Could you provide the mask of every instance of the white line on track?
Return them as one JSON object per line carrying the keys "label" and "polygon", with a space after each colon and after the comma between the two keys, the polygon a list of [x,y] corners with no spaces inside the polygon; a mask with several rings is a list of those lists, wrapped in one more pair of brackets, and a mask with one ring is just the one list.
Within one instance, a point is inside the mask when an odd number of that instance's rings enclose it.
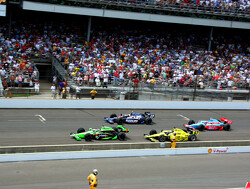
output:
{"label": "white line on track", "polygon": [[190,120],[190,119],[180,114],[176,115],[179,116],[188,121]]}
{"label": "white line on track", "polygon": [[34,122],[36,120],[8,120],[8,122]]}
{"label": "white line on track", "polygon": [[46,121],[46,119],[41,115],[34,115],[40,117],[38,119],[43,123],[47,122]]}
{"label": "white line on track", "polygon": [[7,121],[14,122],[24,121],[26,120],[24,120],[9,120]]}

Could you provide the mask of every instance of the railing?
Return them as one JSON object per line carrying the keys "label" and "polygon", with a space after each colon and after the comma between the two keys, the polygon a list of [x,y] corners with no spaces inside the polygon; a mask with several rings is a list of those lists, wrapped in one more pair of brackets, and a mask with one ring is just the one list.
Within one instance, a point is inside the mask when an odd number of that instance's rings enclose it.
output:
{"label": "railing", "polygon": [[[224,85],[219,89],[216,88],[217,86],[215,81],[213,85],[205,85],[202,87],[199,85],[195,86],[194,84],[187,86],[183,86],[179,84],[168,83],[166,82],[149,83],[141,82],[137,85],[135,85],[130,81],[126,80],[116,84],[115,86],[111,79],[106,89],[102,84],[98,88],[94,83],[91,87],[87,86],[81,86],[82,92],[83,97],[89,96],[89,90],[95,87],[98,92],[99,90],[99,95],[96,95],[100,97],[107,98],[135,100],[175,100],[190,101],[194,100],[203,101],[226,101],[239,100],[248,101],[250,96],[250,87],[245,85],[240,88],[228,88]],[[73,88],[77,85],[71,85]]]}
{"label": "railing", "polygon": [[[96,99],[103,99],[126,100],[146,100],[169,101],[232,101],[250,101],[250,90],[248,89],[237,90],[229,89],[220,90],[208,88],[200,89],[199,87],[194,93],[194,88],[181,87],[179,86],[172,87],[164,85],[154,84],[156,85],[141,83],[136,87],[132,85],[124,86],[114,86],[110,84],[105,88],[101,87],[93,87],[81,86],[80,99],[91,99],[90,92],[93,88],[95,88],[97,91]],[[11,88],[10,90],[6,91],[5,97],[9,99],[9,93],[11,92],[14,98],[40,99],[64,99],[63,94],[59,94],[59,90],[54,95],[48,90],[45,94],[45,92],[41,90],[39,94],[35,93],[34,88],[22,88],[19,90],[15,88]],[[69,93],[67,93],[66,99],[76,99],[76,95],[75,90],[76,85],[70,85],[71,89]],[[22,96],[17,95],[21,94]]]}
{"label": "railing", "polygon": [[52,57],[52,67],[54,67],[54,72],[56,73],[52,73],[57,76],[57,78],[61,81],[65,81],[67,78],[67,74],[65,70],[65,69],[58,60],[54,57]]}

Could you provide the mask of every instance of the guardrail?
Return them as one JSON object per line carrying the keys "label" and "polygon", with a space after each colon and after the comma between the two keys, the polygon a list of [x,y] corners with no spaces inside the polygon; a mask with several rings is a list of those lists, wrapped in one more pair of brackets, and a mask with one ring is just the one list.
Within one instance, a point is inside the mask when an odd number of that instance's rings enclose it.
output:
{"label": "guardrail", "polygon": [[[87,151],[110,150],[123,150],[146,149],[151,149],[170,148],[170,142],[166,142],[162,143],[158,142],[150,143],[152,142],[145,142],[141,143],[114,143],[106,144],[108,143],[102,144],[80,144],[58,145],[47,145],[25,146],[4,146],[0,147],[0,154],[26,153],[49,152],[56,152],[79,151]],[[212,147],[245,146],[250,146],[250,140],[242,140],[238,141],[207,141],[185,142],[177,142],[177,144],[176,148],[185,148],[208,147]]]}

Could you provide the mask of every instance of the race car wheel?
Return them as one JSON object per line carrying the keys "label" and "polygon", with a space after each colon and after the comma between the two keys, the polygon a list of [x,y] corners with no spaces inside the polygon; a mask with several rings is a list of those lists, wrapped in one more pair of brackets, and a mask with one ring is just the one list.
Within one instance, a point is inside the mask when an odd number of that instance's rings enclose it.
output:
{"label": "race car wheel", "polygon": [[159,142],[165,142],[167,138],[163,135],[159,136]]}
{"label": "race car wheel", "polygon": [[113,130],[117,132],[118,132],[118,128],[116,127],[112,127]]}
{"label": "race car wheel", "polygon": [[119,124],[119,125],[123,123],[123,122],[122,118],[118,118],[117,120],[117,124]]}
{"label": "race car wheel", "polygon": [[87,133],[84,138],[86,142],[87,141],[91,141],[92,139],[92,135],[88,133]]}
{"label": "race car wheel", "polygon": [[191,133],[188,137],[188,140],[191,141],[196,141],[197,139],[196,135],[192,134]]}
{"label": "race car wheel", "polygon": [[231,130],[230,129],[230,125],[228,124],[227,124],[223,126],[223,129],[227,131]]}
{"label": "race car wheel", "polygon": [[115,114],[111,114],[110,117],[111,118],[117,117],[117,115]]}
{"label": "race car wheel", "polygon": [[148,117],[146,118],[145,119],[145,124],[148,125],[152,123],[152,119]]}
{"label": "race car wheel", "polygon": [[126,137],[126,134],[121,132],[119,133],[118,134],[118,138],[120,141],[124,141]]}
{"label": "race car wheel", "polygon": [[193,120],[189,120],[188,122],[188,126],[189,125],[195,124],[195,121]]}
{"label": "race car wheel", "polygon": [[149,135],[152,135],[157,134],[157,131],[153,129],[154,130],[150,130]]}
{"label": "race car wheel", "polygon": [[199,131],[204,131],[205,127],[204,125],[199,125],[198,128]]}
{"label": "race car wheel", "polygon": [[77,133],[81,133],[85,132],[85,129],[83,128],[79,128],[77,131]]}

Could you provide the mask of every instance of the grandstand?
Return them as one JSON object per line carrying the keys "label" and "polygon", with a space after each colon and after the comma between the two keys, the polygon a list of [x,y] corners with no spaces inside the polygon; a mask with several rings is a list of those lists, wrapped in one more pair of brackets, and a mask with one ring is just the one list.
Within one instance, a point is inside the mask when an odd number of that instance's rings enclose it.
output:
{"label": "grandstand", "polygon": [[[52,76],[56,75],[59,81],[65,81],[70,85],[72,93],[77,85],[81,86],[83,95],[88,95],[91,88],[99,87],[100,94],[111,97],[117,97],[122,90],[127,92],[126,98],[138,99],[139,94],[151,94],[150,99],[156,94],[176,96],[181,96],[181,99],[194,99],[196,95],[203,99],[222,98],[249,99],[250,70],[249,19],[249,6],[243,1],[236,1],[234,6],[228,1],[229,5],[214,5],[210,2],[206,4],[199,4],[204,1],[169,1],[115,1],[97,0],[53,1],[10,1],[8,5],[8,14],[6,18],[1,17],[2,26],[0,31],[1,35],[1,70],[3,86],[14,87],[15,91],[22,90],[16,81],[16,86],[10,86],[10,75],[15,75],[19,80],[19,75],[27,77],[25,84],[38,80],[38,71],[33,72],[38,69],[40,74],[40,80],[52,80]],[[116,14],[109,16],[99,15],[99,10],[117,11],[124,19],[113,18]],[[137,14],[148,15],[144,18],[162,15],[165,21],[155,20],[146,21]],[[177,24],[172,21],[165,23],[174,15],[180,21],[188,24]],[[68,11],[75,7],[82,11],[81,13]],[[230,26],[222,25],[218,28],[222,22],[230,22]],[[195,17],[196,22],[188,22]],[[65,7],[69,10],[63,14]],[[53,11],[49,8],[54,6]],[[133,15],[130,21],[130,14]],[[222,92],[227,91],[226,95]],[[205,24],[201,24],[204,20]]]}

